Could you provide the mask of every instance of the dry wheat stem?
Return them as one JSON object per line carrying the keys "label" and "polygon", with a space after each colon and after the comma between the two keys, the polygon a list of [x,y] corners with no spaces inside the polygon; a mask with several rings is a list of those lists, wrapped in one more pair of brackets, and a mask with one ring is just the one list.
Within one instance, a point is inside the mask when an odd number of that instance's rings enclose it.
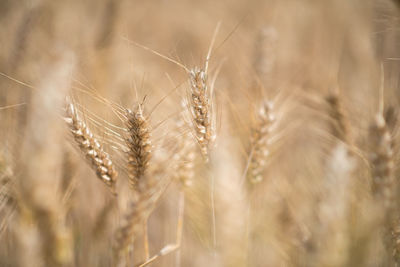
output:
{"label": "dry wheat stem", "polygon": [[156,254],[145,259],[147,260],[135,266],[138,267],[143,267],[153,262],[160,257],[164,256],[175,251],[177,251],[176,258],[176,266],[180,266],[180,249],[182,241],[183,230],[184,210],[185,196],[183,191],[179,192],[178,214],[178,220],[176,232],[176,240],[175,244],[169,244],[165,246]]}
{"label": "dry wheat stem", "polygon": [[115,191],[115,185],[117,178],[118,174],[114,167],[114,165],[108,153],[105,152],[101,144],[94,136],[86,124],[79,116],[74,104],[68,101],[67,106],[66,112],[66,116],[65,120],[68,125],[76,143],[79,147],[81,151],[86,158],[89,162],[92,168],[96,173],[99,179],[103,181],[106,185],[110,187],[113,192]]}
{"label": "dry wheat stem", "polygon": [[143,267],[148,265],[153,262],[160,257],[164,256],[175,251],[175,250],[179,249],[179,246],[176,244],[170,244],[165,246],[164,246],[158,253],[149,258],[150,259],[146,261],[137,265],[134,266],[137,267]]}
{"label": "dry wheat stem", "polygon": [[133,239],[137,236],[141,229],[154,203],[151,201],[146,201],[138,200],[130,203],[127,213],[124,216],[124,222],[122,226],[118,229],[115,235],[114,255],[114,259],[117,267],[122,256],[126,251],[129,246],[133,241]]}
{"label": "dry wheat stem", "polygon": [[[150,215],[158,200],[165,188],[159,188],[159,186],[150,186],[147,191],[143,191],[137,194],[137,199],[133,200],[129,203],[129,207],[124,216],[124,220],[121,225],[117,230],[115,235],[114,250],[114,260],[117,267],[120,262],[122,256],[127,250],[130,245],[140,232],[143,228],[143,224],[147,221],[148,216]],[[162,183],[161,187],[166,187]]]}

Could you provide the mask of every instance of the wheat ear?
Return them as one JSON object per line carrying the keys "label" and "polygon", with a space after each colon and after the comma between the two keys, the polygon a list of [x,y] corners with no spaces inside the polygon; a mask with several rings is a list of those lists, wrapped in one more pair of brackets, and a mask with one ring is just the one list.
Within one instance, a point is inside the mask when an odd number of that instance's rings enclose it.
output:
{"label": "wheat ear", "polygon": [[262,173],[267,162],[267,159],[270,153],[269,149],[270,143],[271,131],[275,124],[276,120],[273,109],[273,102],[267,101],[262,104],[259,110],[258,115],[258,121],[256,127],[254,127],[252,131],[251,144],[251,149],[249,161],[248,166],[247,176],[248,180],[252,183],[256,183],[261,182],[263,178]]}
{"label": "wheat ear", "polygon": [[381,114],[377,114],[375,122],[370,126],[370,132],[371,154],[370,159],[372,170],[372,189],[374,197],[376,197],[378,201],[382,201],[382,203],[386,209],[390,209],[392,202],[392,197],[394,180],[393,173],[394,169],[393,156],[393,142],[392,137],[387,127],[385,120]]}
{"label": "wheat ear", "polygon": [[200,147],[202,155],[206,158],[208,158],[209,146],[211,145],[215,138],[211,115],[211,99],[210,91],[208,87],[207,74],[206,69],[201,69],[196,67],[189,71],[190,91],[191,95],[190,100],[190,104],[193,123],[195,135],[198,143]]}
{"label": "wheat ear", "polygon": [[110,158],[109,154],[105,152],[101,144],[94,136],[86,124],[79,116],[74,104],[68,101],[67,106],[66,112],[66,116],[65,120],[68,125],[73,136],[75,141],[95,172],[99,179],[103,181],[105,184],[111,188],[114,193],[115,190],[115,185],[117,178],[118,174],[111,159]]}
{"label": "wheat ear", "polygon": [[331,120],[331,124],[330,125],[332,134],[341,141],[349,145],[351,145],[350,131],[350,127],[348,119],[345,113],[341,103],[340,98],[338,94],[329,94],[325,99],[328,105],[328,113]]}
{"label": "wheat ear", "polygon": [[126,110],[126,121],[125,123],[128,131],[128,135],[125,140],[128,148],[128,162],[129,180],[133,188],[138,189],[138,185],[139,181],[143,178],[148,167],[152,154],[151,147],[152,149],[152,144],[150,138],[151,137],[150,132],[149,124],[147,118],[144,117],[143,112],[142,106],[138,105],[137,111]]}
{"label": "wheat ear", "polygon": [[382,210],[383,241],[386,250],[391,251],[394,262],[399,262],[399,248],[398,244],[399,236],[395,213],[394,196],[396,185],[394,178],[394,141],[382,113],[379,113],[370,128],[369,139],[371,146],[371,153],[370,158],[372,182],[372,192],[378,208]]}

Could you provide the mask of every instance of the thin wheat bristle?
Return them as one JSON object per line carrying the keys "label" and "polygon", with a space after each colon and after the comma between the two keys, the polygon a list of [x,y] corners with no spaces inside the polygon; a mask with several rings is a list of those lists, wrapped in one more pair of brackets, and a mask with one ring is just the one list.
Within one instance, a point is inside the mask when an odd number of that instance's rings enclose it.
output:
{"label": "thin wheat bristle", "polygon": [[259,110],[258,115],[258,121],[256,127],[254,127],[252,131],[251,142],[251,147],[250,160],[247,174],[248,180],[252,183],[257,183],[262,181],[263,177],[262,173],[267,162],[267,159],[270,153],[269,149],[271,133],[271,130],[274,125],[276,118],[273,111],[273,103],[269,101],[265,101]]}
{"label": "thin wheat bristle", "polygon": [[91,166],[95,171],[98,178],[104,182],[108,186],[113,190],[115,189],[115,185],[117,178],[118,174],[111,159],[110,158],[109,154],[105,152],[101,144],[94,136],[86,124],[79,116],[75,107],[74,103],[68,103],[67,108],[66,116],[65,120],[69,126],[71,132],[82,153],[85,155],[86,159],[90,162]]}
{"label": "thin wheat bristle", "polygon": [[128,164],[129,180],[132,187],[137,189],[139,181],[143,178],[148,167],[152,154],[152,144],[150,138],[151,137],[149,125],[148,120],[144,117],[143,112],[141,105],[139,105],[136,111],[126,110],[126,126],[128,131],[128,135],[126,139],[126,143],[128,147]]}
{"label": "thin wheat bristle", "polygon": [[191,91],[190,104],[193,123],[195,135],[198,143],[200,147],[202,155],[207,159],[210,147],[215,138],[213,126],[212,124],[211,111],[210,93],[207,82],[207,73],[203,70],[196,67],[190,71],[189,76]]}

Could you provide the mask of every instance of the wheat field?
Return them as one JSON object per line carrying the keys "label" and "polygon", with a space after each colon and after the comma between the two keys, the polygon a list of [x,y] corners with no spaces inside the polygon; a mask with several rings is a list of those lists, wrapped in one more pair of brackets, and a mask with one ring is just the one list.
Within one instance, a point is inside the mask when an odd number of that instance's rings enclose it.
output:
{"label": "wheat field", "polygon": [[291,266],[400,266],[400,138],[398,117],[400,109],[400,2],[396,0],[170,0],[75,0],[63,1],[41,0],[0,0],[0,266],[100,267],[187,266],[231,267],[252,266],[268,267]]}

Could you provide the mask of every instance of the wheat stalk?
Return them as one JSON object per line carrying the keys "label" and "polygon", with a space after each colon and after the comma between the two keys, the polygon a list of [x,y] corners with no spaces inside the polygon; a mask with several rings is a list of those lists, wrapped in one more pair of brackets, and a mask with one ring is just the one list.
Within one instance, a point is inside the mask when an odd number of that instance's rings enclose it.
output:
{"label": "wheat stalk", "polygon": [[95,172],[99,179],[105,183],[114,192],[115,188],[115,184],[117,179],[118,174],[111,159],[110,158],[109,154],[105,152],[101,144],[94,136],[86,124],[79,116],[74,104],[68,101],[67,106],[66,112],[66,116],[65,120],[68,125],[73,136],[75,141]]}
{"label": "wheat stalk", "polygon": [[141,230],[144,222],[145,222],[147,217],[150,212],[149,210],[154,202],[147,201],[143,201],[140,199],[137,201],[132,201],[129,205],[128,210],[124,216],[124,221],[122,225],[118,229],[115,235],[115,243],[113,248],[114,252],[114,259],[116,266],[117,266],[126,250],[136,237]]}
{"label": "wheat stalk", "polygon": [[124,253],[126,253],[129,246],[134,240],[142,229],[144,224],[154,208],[159,198],[164,191],[166,184],[161,181],[155,185],[149,185],[143,190],[135,195],[136,199],[133,199],[129,204],[128,208],[123,217],[123,221],[121,226],[117,230],[115,234],[115,240],[113,248],[115,265],[118,266]]}

